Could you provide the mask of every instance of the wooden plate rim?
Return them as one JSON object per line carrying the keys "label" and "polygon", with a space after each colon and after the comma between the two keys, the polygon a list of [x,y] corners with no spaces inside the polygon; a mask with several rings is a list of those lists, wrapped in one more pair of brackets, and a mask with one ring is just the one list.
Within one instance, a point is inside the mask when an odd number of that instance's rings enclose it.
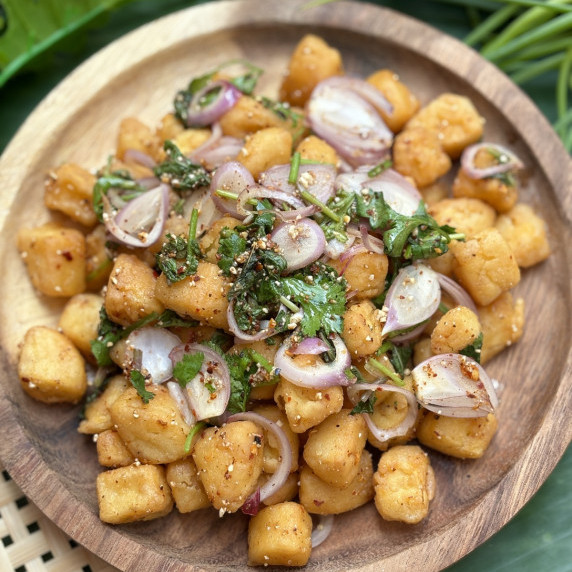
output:
{"label": "wooden plate rim", "polygon": [[[109,81],[134,65],[197,35],[197,27],[181,26],[182,14],[192,14],[194,22],[200,22],[200,33],[206,35],[233,27],[276,25],[319,26],[349,30],[387,41],[399,43],[405,40],[379,24],[390,17],[395,25],[391,28],[407,32],[407,48],[437,62],[440,66],[471,83],[476,90],[503,113],[532,151],[561,202],[563,215],[570,225],[572,198],[572,161],[547,121],[531,100],[503,74],[460,42],[418,21],[383,7],[346,1],[306,11],[302,9],[307,0],[227,0],[194,7],[153,22],[121,38],[87,60],[48,95],[25,122],[0,159],[0,176],[3,181],[18,181],[27,175],[30,162],[21,157],[34,157],[49,145],[50,137],[33,139],[30,135],[34,125],[50,125],[54,109],[66,108],[67,118],[89,102],[90,95],[64,99],[60,95],[76,82],[90,84],[92,95],[104,88]],[[558,390],[540,428],[519,459],[498,485],[485,494],[482,502],[435,537],[382,560],[386,569],[423,564],[425,569],[440,569],[452,563],[474,548],[504,525],[529,499],[553,469],[572,437],[572,425],[566,421],[572,405],[572,349],[567,356]],[[63,507],[57,500],[66,496],[67,491],[21,427],[11,427],[11,451],[15,451],[14,443],[21,445],[22,457],[8,452],[5,439],[0,441],[0,457],[14,480],[51,520],[73,538],[113,565],[127,570],[161,566],[163,570],[196,569],[158,553],[122,535],[112,527],[102,526],[98,518],[84,507],[80,498]],[[4,225],[18,186],[4,186],[0,199],[0,228]],[[0,419],[4,428],[13,425],[17,405],[4,398],[0,404]],[[150,30],[169,32],[153,36],[160,39],[152,45],[144,41]],[[114,62],[115,75],[111,77],[97,71],[105,70],[107,62]],[[379,562],[373,562],[353,570],[366,571],[378,570]],[[448,551],[437,551],[429,545],[436,542],[448,547]],[[486,519],[493,507],[497,514],[492,524]],[[459,69],[459,59],[471,62],[467,68]],[[567,267],[572,269],[572,253],[566,253]],[[52,125],[52,132],[57,133],[60,124]],[[100,534],[93,534],[91,526],[97,527]],[[557,424],[561,430],[554,435],[553,428]],[[461,535],[466,539],[465,543],[456,542]],[[518,101],[518,106],[506,103],[511,100]],[[570,288],[564,294],[570,301]],[[539,454],[544,460],[543,464],[537,461]]]}

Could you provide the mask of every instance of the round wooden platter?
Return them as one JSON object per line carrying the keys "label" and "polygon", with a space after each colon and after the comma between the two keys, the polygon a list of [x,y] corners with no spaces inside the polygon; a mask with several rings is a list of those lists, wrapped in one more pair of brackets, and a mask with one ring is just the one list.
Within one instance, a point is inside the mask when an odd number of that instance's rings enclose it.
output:
{"label": "round wooden platter", "polygon": [[438,490],[428,518],[416,527],[384,522],[371,505],[338,517],[329,540],[313,551],[308,570],[400,570],[413,565],[427,571],[441,569],[459,559],[504,525],[525,503],[548,476],[570,441],[571,379],[571,243],[572,163],[552,129],[532,102],[500,72],[462,44],[421,23],[383,8],[361,3],[339,2],[305,11],[305,0],[239,0],[211,3],[177,13],[135,31],[95,55],[60,84],[31,115],[1,158],[0,224],[4,278],[0,284],[0,339],[2,346],[1,459],[13,478],[50,519],[88,549],[122,570],[246,570],[246,517],[238,514],[219,519],[217,512],[204,510],[186,516],[174,512],[164,519],[119,527],[104,525],[98,519],[94,480],[99,470],[92,441],[76,432],[78,408],[48,406],[32,401],[20,390],[16,372],[18,345],[28,327],[38,324],[55,325],[63,303],[39,296],[31,287],[14,243],[18,227],[38,225],[49,218],[42,201],[44,175],[51,167],[68,160],[90,167],[100,167],[113,149],[119,120],[131,114],[152,125],[171,109],[172,95],[192,78],[231,58],[245,58],[266,69],[261,86],[263,93],[274,96],[291,51],[302,35],[311,32],[320,35],[342,52],[347,72],[361,77],[383,66],[393,68],[424,103],[445,90],[468,95],[486,119],[485,139],[510,145],[527,164],[527,179],[521,199],[533,205],[548,222],[553,253],[548,261],[525,272],[514,294],[525,298],[527,323],[522,340],[490,363],[486,369],[503,384],[499,430],[485,456],[477,461],[457,461],[431,452]]}

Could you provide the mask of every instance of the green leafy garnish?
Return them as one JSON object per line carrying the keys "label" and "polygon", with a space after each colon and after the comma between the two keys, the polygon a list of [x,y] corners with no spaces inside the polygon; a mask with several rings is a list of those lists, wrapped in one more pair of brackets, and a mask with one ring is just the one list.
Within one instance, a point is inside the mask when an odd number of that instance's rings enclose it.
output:
{"label": "green leafy garnish", "polygon": [[[390,340],[386,339],[375,354],[379,356],[385,353],[390,361],[396,372],[403,376],[405,371],[409,367],[411,358],[413,353],[413,349],[409,344],[397,345]],[[416,324],[414,327],[418,327]]]}
{"label": "green leafy garnish", "polygon": [[349,415],[353,415],[361,413],[365,413],[372,414],[374,411],[374,406],[377,400],[376,396],[375,391],[373,391],[366,400],[360,400],[354,407],[351,411]]}
{"label": "green leafy garnish", "polygon": [[200,352],[197,352],[192,354],[184,354],[181,360],[176,363],[173,368],[173,376],[182,388],[185,388],[188,383],[199,373],[204,361],[204,353]]}
{"label": "green leafy garnish", "polygon": [[300,127],[302,131],[304,128],[303,121],[304,115],[296,111],[287,103],[273,100],[263,96],[256,99],[267,109],[268,109],[274,113],[282,120],[290,123],[293,128]]}
{"label": "green leafy garnish", "polygon": [[386,170],[391,168],[393,163],[391,159],[388,159],[377,165],[368,171],[368,177],[373,178],[377,176]]}
{"label": "green leafy garnish", "polygon": [[275,384],[279,381],[279,377],[274,368],[260,353],[249,348],[241,351],[235,354],[227,354],[224,356],[229,368],[231,379],[231,393],[227,409],[231,413],[245,411],[253,387],[263,385],[271,385]]}
{"label": "green leafy garnish", "polygon": [[[245,72],[227,80],[231,83],[243,93],[249,96],[254,90],[259,78],[264,73],[262,69],[244,60],[232,60],[222,64],[210,72],[192,79],[186,89],[179,91],[176,95],[174,102],[175,115],[184,125],[188,125],[188,113],[189,107],[195,95],[200,91],[208,86],[214,79],[216,74],[228,67],[237,65],[241,65],[246,68]],[[213,90],[207,93],[204,101],[200,102],[201,106],[206,106],[217,95],[220,88],[217,85]]]}
{"label": "green leafy garnish", "polygon": [[279,287],[283,295],[300,306],[304,312],[300,325],[304,336],[315,336],[317,332],[321,330],[327,335],[331,333],[341,333],[343,326],[342,316],[345,311],[346,298],[345,294],[347,285],[345,279],[341,278],[334,269],[324,264],[315,263],[312,267],[296,274],[283,278]]}
{"label": "green leafy garnish", "polygon": [[194,163],[182,153],[174,142],[168,140],[164,142],[164,149],[167,156],[165,160],[153,169],[154,174],[163,182],[169,184],[176,192],[187,192],[210,185],[210,175],[202,165]]}
{"label": "green leafy garnish", "polygon": [[328,201],[327,206],[331,212],[336,213],[336,218],[329,216],[323,216],[319,222],[321,227],[324,232],[327,241],[335,239],[343,243],[347,242],[348,238],[346,233],[346,229],[348,224],[355,214],[355,193],[341,189]]}
{"label": "green leafy garnish", "polygon": [[481,332],[478,336],[473,343],[460,350],[459,353],[466,356],[471,358],[480,364],[481,356],[481,352],[483,341],[483,333]]}
{"label": "green leafy garnish", "polygon": [[391,257],[409,260],[424,259],[439,256],[448,251],[448,244],[453,239],[462,240],[465,235],[457,234],[452,227],[446,225],[440,226],[427,212],[424,205],[421,201],[418,208],[412,216],[403,215],[393,210],[385,201],[382,193],[370,192],[365,195],[356,194],[356,211],[357,215],[368,219],[372,229],[383,231],[383,239],[386,254]]}
{"label": "green leafy garnish", "polygon": [[140,371],[135,370],[131,370],[129,377],[131,383],[144,403],[147,404],[150,400],[154,398],[154,393],[146,390],[145,377]]}
{"label": "green leafy garnish", "polygon": [[202,256],[198,240],[196,238],[196,232],[198,217],[198,211],[194,209],[191,216],[188,239],[186,238],[168,233],[160,252],[156,256],[156,264],[158,268],[165,276],[170,285],[183,279],[196,273],[201,256]]}

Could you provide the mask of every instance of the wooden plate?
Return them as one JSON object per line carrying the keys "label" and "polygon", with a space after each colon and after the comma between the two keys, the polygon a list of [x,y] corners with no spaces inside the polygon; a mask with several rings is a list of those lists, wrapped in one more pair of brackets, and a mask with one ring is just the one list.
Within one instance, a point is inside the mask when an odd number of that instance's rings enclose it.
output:
{"label": "wooden plate", "polygon": [[191,78],[231,58],[244,57],[267,69],[261,86],[268,95],[274,94],[294,44],[307,32],[317,33],[342,51],[347,71],[362,76],[381,67],[392,67],[424,102],[446,90],[468,95],[487,119],[486,139],[511,145],[527,164],[529,179],[522,193],[523,200],[535,206],[549,223],[553,256],[538,267],[526,271],[516,293],[525,299],[528,324],[522,340],[486,367],[503,385],[499,432],[482,460],[456,461],[432,453],[439,492],[424,523],[414,526],[383,522],[371,505],[337,518],[330,539],[313,552],[309,570],[393,570],[413,566],[428,570],[439,570],[463,556],[509,521],[544,481],[570,441],[571,384],[571,234],[572,170],[570,158],[540,112],[506,77],[465,46],[427,26],[386,9],[359,3],[343,2],[304,11],[305,0],[240,0],[212,3],[171,15],[122,38],[94,56],[61,83],[30,116],[1,159],[0,227],[2,280],[0,287],[0,334],[3,368],[0,419],[4,434],[0,442],[2,462],[25,493],[65,532],[110,563],[124,570],[246,570],[246,518],[238,515],[220,520],[215,510],[180,516],[175,512],[165,519],[121,527],[104,526],[98,519],[94,485],[98,467],[91,440],[76,433],[78,408],[46,406],[27,398],[18,385],[16,370],[18,345],[28,327],[38,324],[56,325],[61,303],[38,296],[32,289],[14,245],[15,230],[24,225],[36,225],[48,219],[42,200],[44,175],[49,168],[66,160],[97,168],[113,149],[119,119],[132,114],[153,125],[171,108],[172,95]]}

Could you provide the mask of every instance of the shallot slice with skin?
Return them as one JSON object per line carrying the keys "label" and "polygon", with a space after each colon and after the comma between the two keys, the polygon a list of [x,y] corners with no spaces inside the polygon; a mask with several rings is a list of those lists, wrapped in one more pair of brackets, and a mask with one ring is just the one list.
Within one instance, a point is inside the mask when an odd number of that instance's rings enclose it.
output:
{"label": "shallot slice with skin", "polygon": [[498,405],[498,401],[493,382],[482,366],[472,359],[466,356],[458,354],[443,354],[434,356],[416,366],[412,371],[415,393],[420,404],[427,409],[444,416],[471,418],[485,416],[494,411]]}
{"label": "shallot slice with skin", "polygon": [[280,253],[286,260],[288,273],[307,266],[321,257],[324,251],[326,245],[326,241],[324,233],[320,226],[314,221],[308,218],[304,218],[297,221],[285,222],[277,226],[271,234],[271,239],[280,248]]}
{"label": "shallot slice with skin", "polygon": [[[350,399],[355,396],[361,391],[366,392],[366,396],[370,395],[372,391],[380,390],[394,392],[404,395],[407,400],[408,406],[408,410],[407,414],[400,424],[394,427],[387,429],[379,428],[374,422],[370,415],[366,413],[363,414],[369,429],[374,437],[379,441],[383,443],[393,438],[406,436],[415,424],[418,411],[417,399],[414,393],[408,389],[379,381],[369,383],[361,383],[353,385],[348,393]],[[357,404],[358,399],[352,400]]]}
{"label": "shallot slice with skin", "polygon": [[[224,80],[220,80],[211,82],[197,92],[193,97],[188,108],[186,122],[188,127],[199,126],[206,126],[215,122],[235,105],[242,96],[242,92],[235,86],[229,82]],[[219,92],[214,96],[210,102],[205,104],[205,100],[208,94],[216,90]]]}
{"label": "shallot slice with skin", "polygon": [[313,549],[323,543],[329,536],[333,528],[334,520],[334,514],[329,514],[327,515],[316,515],[318,522],[313,528],[311,535],[311,545]]}
{"label": "shallot slice with skin", "polygon": [[169,189],[167,185],[162,184],[156,188],[148,191],[129,201],[118,213],[114,215],[112,206],[106,195],[102,193],[103,211],[103,221],[106,228],[115,239],[126,246],[144,248],[152,245],[160,238],[165,224],[169,209]]}
{"label": "shallot slice with skin", "polygon": [[321,202],[326,203],[334,194],[334,183],[336,179],[336,169],[333,165],[327,164],[300,164],[298,171],[298,175],[296,184],[289,183],[289,179],[291,168],[291,164],[284,164],[272,167],[259,175],[259,183],[266,188],[273,190],[278,190],[286,192],[290,194],[295,194],[297,188],[308,192]]}
{"label": "shallot slice with skin", "polygon": [[[482,179],[505,173],[522,169],[524,165],[517,155],[507,148],[499,144],[482,142],[467,147],[463,152],[461,159],[461,165],[467,176],[473,179]],[[475,158],[478,152],[484,149],[499,157],[499,163],[490,167],[480,168],[475,166]]]}
{"label": "shallot slice with skin", "polygon": [[[315,87],[307,105],[307,117],[312,130],[337,150],[340,155],[352,166],[376,164],[387,156],[393,139],[393,134],[381,118],[376,108],[363,95],[363,90],[369,90],[363,85],[368,83],[357,79],[351,85],[337,77],[324,79]],[[360,82],[361,89],[356,89],[356,82]]]}
{"label": "shallot slice with skin", "polygon": [[336,354],[335,361],[328,363],[320,361],[317,365],[300,367],[289,357],[291,342],[288,338],[279,348],[274,359],[274,365],[279,369],[282,376],[293,384],[303,387],[317,388],[325,388],[335,386],[347,386],[352,384],[352,380],[344,373],[351,364],[350,354],[341,337],[335,334],[332,339]]}
{"label": "shallot slice with skin", "polygon": [[237,200],[231,199],[226,199],[217,194],[218,190],[228,191],[234,194],[238,195],[246,189],[255,185],[254,179],[249,171],[242,164],[235,161],[231,161],[223,164],[216,170],[211,180],[210,193],[213,201],[219,210],[241,220],[245,214],[238,211]]}
{"label": "shallot slice with skin", "polygon": [[126,340],[126,347],[128,355],[133,354],[134,350],[139,350],[141,353],[141,362],[140,366],[143,371],[151,377],[151,381],[156,384],[160,384],[172,377],[173,365],[169,355],[172,350],[181,343],[180,338],[166,329],[153,327],[144,327],[135,330],[129,334]]}
{"label": "shallot slice with skin", "polygon": [[227,420],[227,423],[238,421],[251,421],[260,426],[265,430],[272,433],[276,438],[278,444],[280,464],[277,469],[263,485],[245,501],[243,508],[243,512],[249,511],[246,513],[254,516],[258,511],[258,505],[281,488],[286,481],[291,471],[293,462],[292,451],[289,441],[284,432],[278,424],[255,412],[242,412],[231,415]]}
{"label": "shallot slice with skin", "polygon": [[168,381],[166,384],[168,390],[171,396],[176,403],[183,418],[187,424],[191,427],[196,423],[196,418],[191,411],[190,406],[184,391],[177,381]]}
{"label": "shallot slice with skin", "polygon": [[429,267],[422,264],[414,264],[402,268],[397,275],[388,291],[385,302],[388,312],[386,322],[382,331],[382,335],[416,326],[430,318],[439,307],[441,294],[437,273]]}
{"label": "shallot slice with skin", "polygon": [[226,410],[230,395],[230,373],[225,360],[218,353],[206,346],[194,343],[195,344],[180,344],[171,350],[170,357],[174,366],[188,354],[202,353],[204,357],[200,370],[195,377],[186,384],[184,391],[192,412],[198,421],[219,416]]}
{"label": "shallot slice with skin", "polygon": [[394,211],[405,216],[412,216],[417,210],[422,199],[421,195],[413,185],[397,172],[391,169],[387,169],[377,176],[369,179],[362,183],[362,189],[368,189],[377,193],[382,193],[385,201]]}

